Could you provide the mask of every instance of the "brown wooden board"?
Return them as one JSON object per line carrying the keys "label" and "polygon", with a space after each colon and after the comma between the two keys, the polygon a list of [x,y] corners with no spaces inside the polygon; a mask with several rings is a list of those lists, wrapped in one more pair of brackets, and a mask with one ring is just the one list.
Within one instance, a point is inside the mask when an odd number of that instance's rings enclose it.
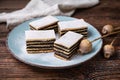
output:
{"label": "brown wooden board", "polygon": [[[112,57],[109,59],[105,59],[103,56],[103,51],[101,50],[95,57],[88,61],[78,66],[68,69],[57,70],[47,69],[43,69],[36,67],[31,66],[23,63],[14,58],[10,53],[10,52],[7,47],[6,44],[7,37],[9,32],[6,28],[5,23],[1,23],[3,24],[0,24],[0,80],[42,80],[120,80],[120,39],[120,35],[117,36],[117,39],[114,44],[116,52],[116,54]],[[101,32],[102,27],[106,24],[111,24],[115,26],[113,27],[120,27],[120,0],[99,0],[101,1],[99,5],[86,9],[77,9],[75,13],[71,16],[73,17],[86,19],[84,20],[86,21],[93,25],[97,28],[97,30]],[[23,8],[27,3],[30,0],[0,0],[0,12],[5,12],[3,11],[9,12]],[[107,44],[111,42],[112,40],[116,35],[106,38],[104,38],[104,44]]]}

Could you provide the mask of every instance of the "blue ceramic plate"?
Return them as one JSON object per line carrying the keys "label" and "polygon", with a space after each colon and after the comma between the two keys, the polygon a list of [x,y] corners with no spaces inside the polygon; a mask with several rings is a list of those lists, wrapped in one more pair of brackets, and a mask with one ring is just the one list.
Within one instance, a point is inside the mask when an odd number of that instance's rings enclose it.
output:
{"label": "blue ceramic plate", "polygon": [[[28,54],[26,50],[25,36],[25,32],[26,30],[30,30],[29,27],[29,22],[37,19],[32,19],[34,20],[30,20],[25,22],[21,24],[16,27],[9,33],[7,43],[8,47],[10,50],[13,56],[19,60],[27,64],[34,65],[32,66],[37,66],[42,68],[53,69],[58,69],[72,67],[80,64],[90,59],[97,54],[100,50],[102,46],[102,42],[103,43],[101,39],[96,41],[96,42],[93,43],[93,50],[89,53],[84,55],[80,55],[78,54],[74,56],[73,57],[70,61],[66,61],[58,59],[59,58],[54,57],[54,52],[48,53],[32,54]],[[89,32],[88,39],[91,40],[92,40],[96,38],[101,36],[99,32],[94,27],[88,23],[89,27],[88,28],[88,34]],[[64,16],[56,16],[56,18],[57,18],[61,21],[73,20],[77,18],[68,17]]]}

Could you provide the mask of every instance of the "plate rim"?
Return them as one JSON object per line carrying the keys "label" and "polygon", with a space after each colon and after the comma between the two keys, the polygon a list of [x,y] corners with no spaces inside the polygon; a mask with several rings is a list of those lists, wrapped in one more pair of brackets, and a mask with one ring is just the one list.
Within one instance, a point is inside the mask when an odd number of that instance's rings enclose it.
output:
{"label": "plate rim", "polygon": [[[17,56],[15,56],[17,55],[13,53],[12,50],[11,51],[8,45],[8,39],[10,35],[11,32],[20,25],[24,24],[24,23],[29,21],[32,20],[41,18],[43,17],[38,17],[40,18],[34,18],[26,21],[22,23],[17,25],[9,32],[7,36],[6,43],[7,49],[8,49],[10,54],[17,60],[23,62],[21,63],[29,64],[27,65],[38,67],[44,69],[62,69],[71,68],[84,63],[90,60],[97,55],[98,52],[99,53],[102,48],[103,44],[103,39],[99,39],[101,40],[101,44],[100,48],[97,52],[96,54],[91,57],[88,59],[82,62],[81,62],[74,64],[66,66],[59,66],[61,67],[57,66],[45,66],[33,63],[23,60]],[[57,17],[62,17],[69,18],[76,19],[78,18],[66,16],[54,16]],[[100,33],[100,37],[101,36],[100,32],[92,25],[91,24],[87,22],[87,24],[91,25],[98,33],[99,35]]]}

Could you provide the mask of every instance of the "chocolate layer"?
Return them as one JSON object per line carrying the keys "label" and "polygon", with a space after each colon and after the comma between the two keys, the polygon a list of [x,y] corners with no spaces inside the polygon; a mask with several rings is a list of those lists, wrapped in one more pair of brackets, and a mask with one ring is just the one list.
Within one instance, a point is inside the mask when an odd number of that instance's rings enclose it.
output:
{"label": "chocolate layer", "polygon": [[65,59],[69,59],[74,55],[77,53],[75,51],[69,55],[66,55],[60,52],[55,51],[55,55],[59,56]]}
{"label": "chocolate layer", "polygon": [[44,39],[40,40],[32,39],[34,40],[30,39],[32,40],[28,39],[30,40],[26,40],[26,42],[40,42],[38,43],[42,42],[40,43],[50,42],[54,42],[56,40],[54,39],[45,39],[43,40]]}
{"label": "chocolate layer", "polygon": [[53,45],[27,45],[27,48],[44,48],[55,47]]}
{"label": "chocolate layer", "polygon": [[87,31],[87,28],[84,28],[80,29],[70,29],[62,30],[61,32],[74,31],[72,32],[77,31],[82,31],[80,32],[85,31]]}
{"label": "chocolate layer", "polygon": [[34,48],[26,48],[27,52],[29,50],[34,50],[32,51],[37,50],[35,51],[40,50],[53,50],[53,48],[51,47],[47,48],[49,47],[41,48],[36,48],[32,47]]}
{"label": "chocolate layer", "polygon": [[33,53],[44,53],[53,52],[53,50],[27,50],[27,52],[32,54]]}
{"label": "chocolate layer", "polygon": [[43,28],[43,30],[52,29],[56,28],[57,27],[59,26],[56,24],[53,25],[49,26],[50,27]]}
{"label": "chocolate layer", "polygon": [[69,50],[75,46],[76,45],[80,43],[80,39],[79,41],[74,44],[74,45],[69,48],[68,48],[63,45],[54,43],[54,46],[59,46],[60,48]]}
{"label": "chocolate layer", "polygon": [[62,50],[66,52],[69,52],[73,50],[74,49],[78,48],[79,47],[79,43],[76,43],[72,48],[68,49],[66,49],[60,46],[56,45],[54,45],[54,49],[55,48],[59,50]]}
{"label": "chocolate layer", "polygon": [[30,41],[32,42],[26,42],[27,45],[33,45],[31,44],[36,45],[48,45],[46,44],[50,45],[54,44],[54,41],[50,42],[34,42]]}
{"label": "chocolate layer", "polygon": [[77,47],[76,47],[69,51],[67,51],[57,48],[54,47],[54,50],[64,54],[67,55],[71,54],[72,53],[79,48]]}
{"label": "chocolate layer", "polygon": [[[84,35],[88,34],[87,30],[77,30],[73,32],[79,33]],[[63,32],[59,32],[60,35],[63,35],[67,32],[69,31],[65,31]]]}

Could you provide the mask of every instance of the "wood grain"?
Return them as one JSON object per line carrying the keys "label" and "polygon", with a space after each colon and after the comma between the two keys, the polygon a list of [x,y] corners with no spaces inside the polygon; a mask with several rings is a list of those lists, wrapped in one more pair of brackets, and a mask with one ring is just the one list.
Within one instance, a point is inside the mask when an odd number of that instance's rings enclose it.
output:
{"label": "wood grain", "polygon": [[[0,24],[0,80],[120,80],[120,44],[119,39],[120,41],[120,35],[117,36],[117,39],[114,44],[116,52],[114,56],[109,59],[105,59],[103,56],[103,51],[101,50],[95,57],[88,61],[80,65],[69,69],[53,70],[47,69],[43,69],[36,67],[31,66],[23,63],[14,58],[10,53],[6,45],[6,42],[8,34],[10,31],[6,29],[6,27],[5,23],[1,23],[3,24]],[[111,24],[115,26],[113,27],[120,27],[120,0],[99,0],[101,1],[99,5],[86,9],[77,9],[75,13],[74,12],[73,17],[79,18],[83,18],[84,19],[91,24],[98,30],[101,32],[102,27],[106,24]],[[15,10],[22,9],[27,4],[29,0],[0,0],[0,12],[10,12]],[[116,35],[115,35],[105,38],[104,39],[104,44],[109,44],[113,39]]]}

